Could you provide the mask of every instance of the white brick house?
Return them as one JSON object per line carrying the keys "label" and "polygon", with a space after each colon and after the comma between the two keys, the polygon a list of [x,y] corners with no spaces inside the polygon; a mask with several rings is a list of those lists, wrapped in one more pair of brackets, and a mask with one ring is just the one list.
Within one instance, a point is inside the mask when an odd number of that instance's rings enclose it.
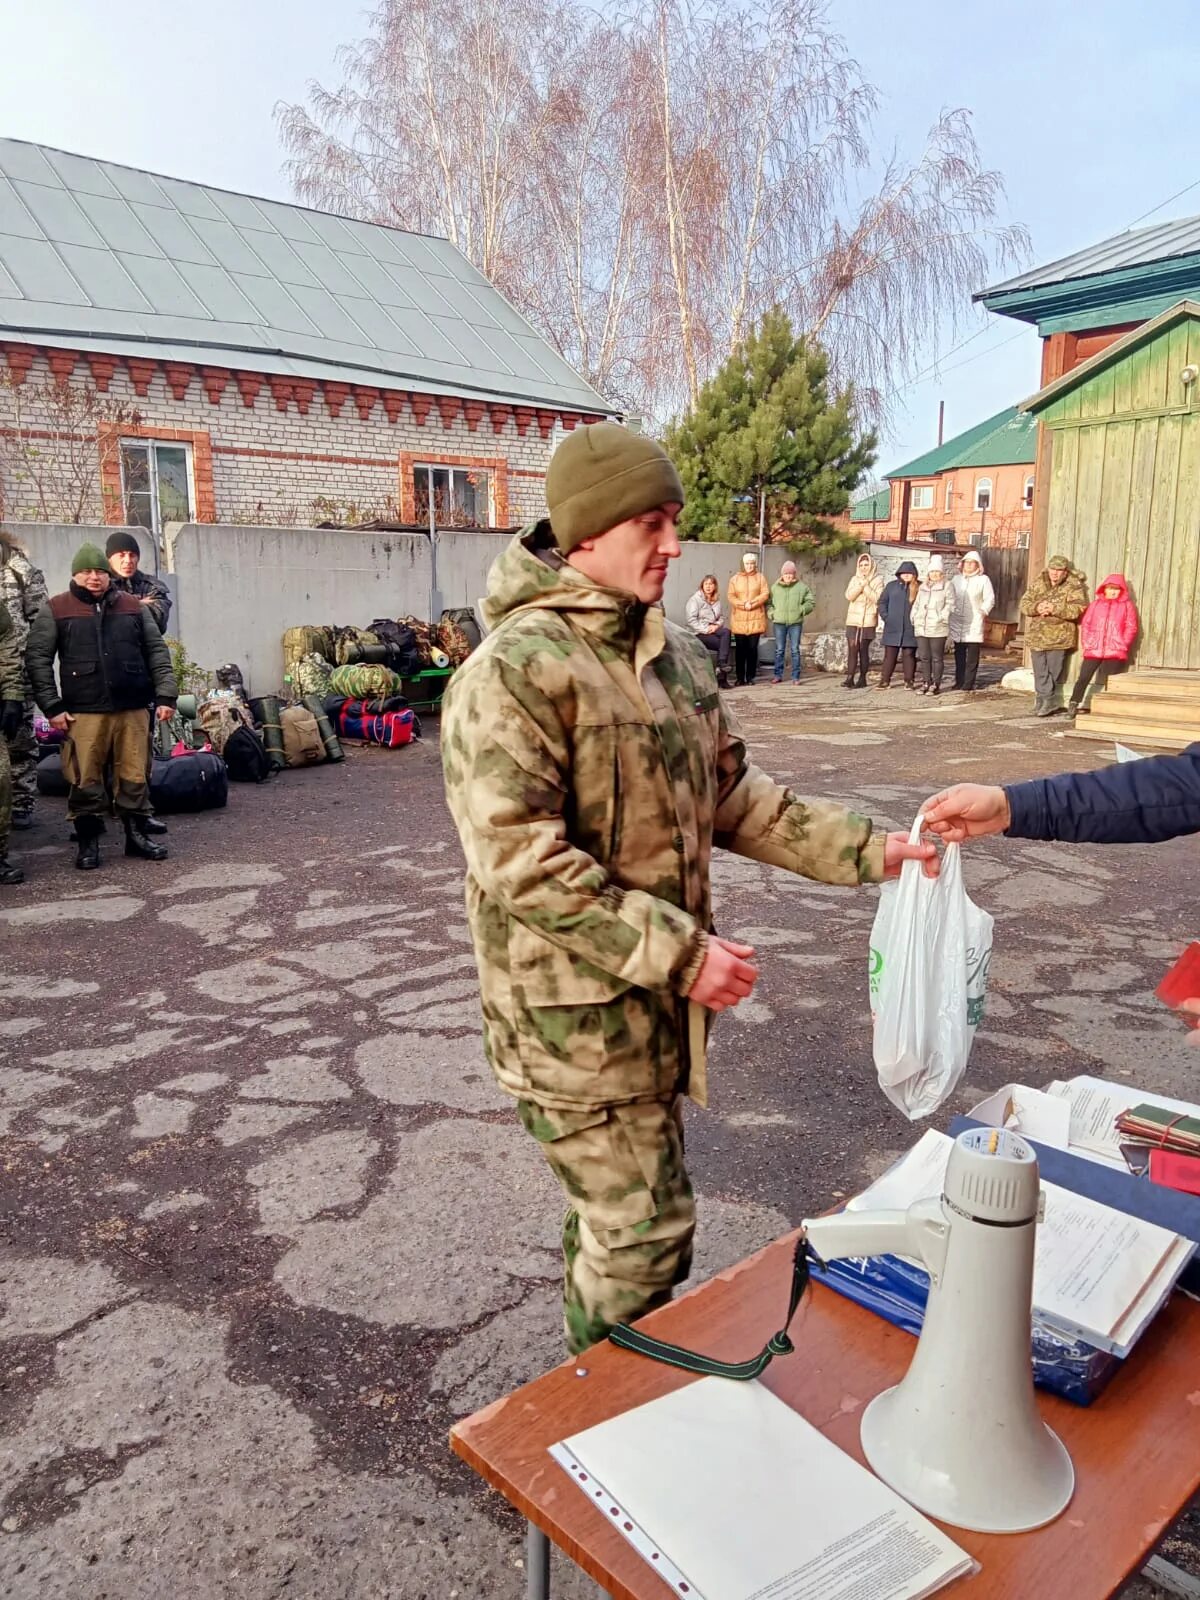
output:
{"label": "white brick house", "polygon": [[157,536],[165,522],[291,524],[372,517],[425,526],[431,506],[441,527],[506,527],[540,514],[545,466],[556,434],[613,412],[449,242],[205,187],[17,141],[0,140],[0,516],[15,520],[66,520],[63,509],[39,508],[35,485],[60,454],[86,522],[141,525]]}

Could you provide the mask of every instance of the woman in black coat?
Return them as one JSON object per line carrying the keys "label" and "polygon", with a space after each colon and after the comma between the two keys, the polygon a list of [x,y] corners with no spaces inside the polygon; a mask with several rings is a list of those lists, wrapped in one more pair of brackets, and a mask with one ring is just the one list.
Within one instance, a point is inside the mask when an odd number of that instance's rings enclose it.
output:
{"label": "woman in black coat", "polygon": [[913,562],[905,560],[899,566],[894,577],[884,588],[878,605],[879,619],[883,629],[882,640],[884,650],[879,689],[889,689],[896,664],[900,661],[905,686],[911,690],[915,687],[915,674],[917,641],[911,618],[912,606],[919,588],[919,575]]}

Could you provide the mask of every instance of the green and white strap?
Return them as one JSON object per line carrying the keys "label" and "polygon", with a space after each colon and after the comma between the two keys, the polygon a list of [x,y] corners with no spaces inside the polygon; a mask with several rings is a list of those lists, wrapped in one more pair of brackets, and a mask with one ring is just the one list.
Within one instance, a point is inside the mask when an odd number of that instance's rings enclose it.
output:
{"label": "green and white strap", "polygon": [[609,1340],[618,1347],[691,1373],[743,1381],[758,1378],[776,1355],[792,1354],[795,1348],[788,1331],[810,1281],[809,1260],[824,1265],[803,1237],[795,1245],[789,1302],[784,1328],[772,1335],[758,1356],[739,1362],[723,1361],[652,1337],[636,1328],[621,1324],[610,1330]]}

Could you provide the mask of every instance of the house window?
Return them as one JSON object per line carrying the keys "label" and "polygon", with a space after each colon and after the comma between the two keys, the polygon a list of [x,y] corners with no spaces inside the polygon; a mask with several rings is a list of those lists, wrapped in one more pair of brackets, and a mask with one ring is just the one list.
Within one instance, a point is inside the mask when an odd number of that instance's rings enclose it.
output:
{"label": "house window", "polygon": [[984,533],[971,533],[969,543],[975,548],[982,549],[987,547],[987,535]]}
{"label": "house window", "polygon": [[487,528],[492,521],[491,472],[481,469],[416,464],[413,469],[415,521],[424,524],[430,521],[431,507],[435,525],[444,528]]}
{"label": "house window", "polygon": [[944,510],[947,514],[952,511],[953,495],[953,480],[947,479],[945,485]]}
{"label": "house window", "polygon": [[931,510],[933,506],[933,497],[934,493],[932,484],[926,484],[912,486],[910,505],[912,510]]}
{"label": "house window", "polygon": [[992,496],[992,480],[988,477],[983,477],[976,480],[974,509],[979,512],[986,512],[991,508]]}
{"label": "house window", "polygon": [[935,530],[932,536],[932,543],[939,545],[954,545],[956,541],[955,532],[951,527],[950,529],[941,529]]}
{"label": "house window", "polygon": [[120,441],[120,458],[122,500],[125,524],[143,527],[161,544],[163,526],[170,522],[195,521],[191,449],[188,445],[137,439]]}
{"label": "house window", "polygon": [[1025,509],[1032,509],[1034,501],[1034,479],[1033,475],[1029,475],[1025,480],[1023,494],[1023,505]]}
{"label": "house window", "polygon": [[1016,536],[1016,548],[1020,550],[1028,550],[1030,547],[1030,531],[1019,531]]}

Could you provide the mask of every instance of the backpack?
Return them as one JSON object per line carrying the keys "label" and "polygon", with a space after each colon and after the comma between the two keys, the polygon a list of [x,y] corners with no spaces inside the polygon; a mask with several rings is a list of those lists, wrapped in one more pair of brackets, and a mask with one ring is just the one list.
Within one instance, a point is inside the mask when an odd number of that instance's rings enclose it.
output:
{"label": "backpack", "polygon": [[364,659],[361,652],[365,649],[378,646],[381,642],[376,635],[370,631],[353,627],[340,627],[334,629],[335,636],[334,659],[338,665],[343,665]]}
{"label": "backpack", "polygon": [[223,755],[229,739],[238,727],[253,733],[253,723],[249,709],[239,698],[227,692],[210,695],[198,707],[196,721],[202,727],[215,751]]}
{"label": "backpack", "polygon": [[282,647],[285,676],[290,676],[296,662],[304,656],[315,653],[325,659],[332,660],[333,652],[333,641],[330,629],[317,626],[303,625],[287,629],[282,636]]}
{"label": "backpack", "polygon": [[444,611],[436,631],[436,636],[452,667],[459,667],[482,641],[478,625],[470,609]]}
{"label": "backpack", "polygon": [[269,759],[263,742],[253,730],[240,723],[229,735],[221,752],[230,779],[235,781],[261,783],[271,776],[274,770]]}
{"label": "backpack", "polygon": [[304,656],[294,664],[290,677],[291,686],[295,695],[301,699],[309,695],[316,695],[323,698],[329,693],[329,681],[333,669],[328,660],[314,653]]}
{"label": "backpack", "polygon": [[420,668],[416,645],[416,639],[411,628],[405,624],[381,618],[371,622],[370,631],[376,634],[387,651],[382,663],[388,665],[402,677],[411,676]]}
{"label": "backpack", "polygon": [[410,709],[373,715],[364,709],[370,702],[347,701],[338,717],[339,731],[345,737],[393,748],[412,742],[414,735],[414,714]]}
{"label": "backpack", "polygon": [[315,716],[307,707],[300,705],[285,708],[281,713],[280,719],[285,759],[289,769],[323,762],[326,758],[326,749]]}

